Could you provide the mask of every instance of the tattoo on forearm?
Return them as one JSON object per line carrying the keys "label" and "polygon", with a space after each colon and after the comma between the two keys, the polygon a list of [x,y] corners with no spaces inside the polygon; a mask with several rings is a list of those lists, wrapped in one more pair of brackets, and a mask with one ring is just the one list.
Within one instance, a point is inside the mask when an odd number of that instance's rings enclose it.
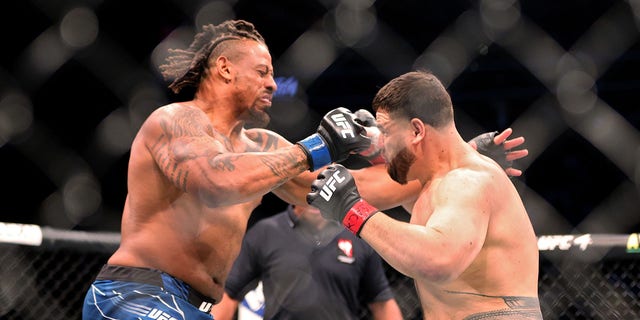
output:
{"label": "tattoo on forearm", "polygon": [[261,159],[263,164],[267,166],[275,176],[281,178],[277,184],[278,186],[287,181],[290,176],[290,174],[282,170],[287,165],[292,163],[296,163],[296,159],[290,155],[282,155],[280,156],[268,157]]}
{"label": "tattoo on forearm", "polygon": [[[290,173],[282,170],[297,160],[292,156],[281,154],[283,155],[276,155],[265,157],[261,157],[260,160],[264,165],[268,167],[274,176],[281,178],[278,185],[287,181],[290,176]],[[238,154],[234,155],[230,155],[212,158],[208,159],[208,162],[211,167],[216,169],[230,172],[234,171],[236,168],[235,162],[242,158],[248,156],[243,154]]]}

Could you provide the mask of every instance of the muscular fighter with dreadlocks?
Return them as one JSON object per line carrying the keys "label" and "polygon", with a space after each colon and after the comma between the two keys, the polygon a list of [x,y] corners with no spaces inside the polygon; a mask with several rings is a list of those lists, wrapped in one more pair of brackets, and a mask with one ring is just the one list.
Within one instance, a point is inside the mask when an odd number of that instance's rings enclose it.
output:
{"label": "muscular fighter with dreadlocks", "polygon": [[[323,118],[317,132],[295,144],[271,131],[262,129],[269,121],[268,109],[277,86],[274,80],[271,56],[263,38],[249,21],[235,20],[204,27],[187,50],[172,50],[167,64],[161,67],[166,78],[174,80],[169,87],[178,93],[185,87],[196,87],[193,100],[160,106],[145,120],[132,143],[128,169],[128,193],[123,209],[120,246],[99,273],[87,292],[83,309],[83,319],[211,319],[210,307],[222,297],[224,284],[231,267],[238,254],[251,212],[260,204],[263,195],[272,192],[286,202],[294,204],[305,204],[305,196],[316,175],[312,172],[330,163],[346,159],[349,154],[369,148],[372,141],[365,135],[366,129],[349,110],[342,108],[332,110]],[[363,191],[377,207],[386,208],[401,205],[419,189],[413,184],[402,186],[387,177],[382,166],[354,172],[355,179],[366,174],[374,183]],[[342,135],[345,126],[354,131],[354,135]],[[502,148],[505,137],[494,141]],[[390,196],[373,199],[383,192]],[[400,188],[399,192],[388,192],[393,188]]]}

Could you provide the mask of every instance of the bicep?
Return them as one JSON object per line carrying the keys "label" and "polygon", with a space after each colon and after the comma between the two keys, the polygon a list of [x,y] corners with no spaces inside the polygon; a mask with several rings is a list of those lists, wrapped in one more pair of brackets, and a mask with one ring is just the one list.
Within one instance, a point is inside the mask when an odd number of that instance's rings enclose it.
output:
{"label": "bicep", "polygon": [[210,159],[224,152],[225,144],[213,138],[214,134],[212,128],[205,117],[195,111],[169,113],[165,111],[156,111],[146,120],[141,129],[141,134],[145,146],[164,175],[185,192],[187,187],[187,178],[194,169],[190,167],[198,161]]}
{"label": "bicep", "polygon": [[490,207],[486,198],[483,185],[472,178],[463,177],[462,179],[449,180],[441,183],[436,190],[433,199],[434,210],[426,225],[430,229],[442,234],[448,243],[447,245],[458,261],[466,268],[480,251],[485,239],[490,216]]}

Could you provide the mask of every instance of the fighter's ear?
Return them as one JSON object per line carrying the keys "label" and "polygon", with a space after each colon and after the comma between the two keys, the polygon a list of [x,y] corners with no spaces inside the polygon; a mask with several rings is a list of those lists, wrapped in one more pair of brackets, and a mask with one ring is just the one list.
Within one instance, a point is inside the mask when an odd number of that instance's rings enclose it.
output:
{"label": "fighter's ear", "polygon": [[219,56],[215,61],[214,68],[216,68],[212,71],[216,73],[227,83],[231,82],[232,75],[231,74],[231,64],[229,60],[224,56]]}
{"label": "fighter's ear", "polygon": [[410,121],[411,130],[413,131],[414,139],[414,140],[418,141],[424,139],[426,132],[426,125],[421,120],[416,118],[412,118]]}

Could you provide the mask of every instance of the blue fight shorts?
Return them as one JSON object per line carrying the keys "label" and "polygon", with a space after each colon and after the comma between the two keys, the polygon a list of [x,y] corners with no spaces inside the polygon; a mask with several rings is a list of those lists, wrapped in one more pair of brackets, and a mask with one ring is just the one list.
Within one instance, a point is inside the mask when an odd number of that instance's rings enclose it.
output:
{"label": "blue fight shorts", "polygon": [[194,290],[184,282],[158,270],[145,268],[128,267],[111,265],[104,265],[100,272],[90,287],[85,297],[82,315],[82,320],[110,319],[127,320],[127,319],[188,320],[200,319],[212,320],[213,316],[209,313],[215,301]]}

